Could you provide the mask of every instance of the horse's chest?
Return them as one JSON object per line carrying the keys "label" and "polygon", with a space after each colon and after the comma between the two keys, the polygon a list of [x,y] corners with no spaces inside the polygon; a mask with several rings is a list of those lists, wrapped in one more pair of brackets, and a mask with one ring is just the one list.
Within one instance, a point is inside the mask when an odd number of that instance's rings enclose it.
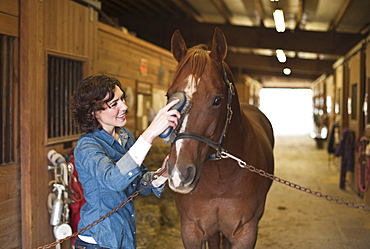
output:
{"label": "horse's chest", "polygon": [[211,199],[219,197],[226,198],[234,196],[237,197],[243,195],[247,193],[250,194],[250,189],[245,187],[248,187],[248,182],[254,182],[253,176],[246,170],[234,165],[224,165],[220,166],[216,165],[205,165],[199,182],[195,190],[200,194],[204,193]]}

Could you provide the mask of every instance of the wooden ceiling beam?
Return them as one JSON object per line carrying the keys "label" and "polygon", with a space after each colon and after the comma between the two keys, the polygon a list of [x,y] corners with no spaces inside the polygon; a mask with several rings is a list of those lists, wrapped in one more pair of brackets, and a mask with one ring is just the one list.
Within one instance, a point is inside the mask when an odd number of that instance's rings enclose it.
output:
{"label": "wooden ceiling beam", "polygon": [[285,63],[279,63],[275,56],[263,56],[251,54],[247,54],[233,53],[229,52],[225,60],[230,66],[234,67],[238,65],[245,67],[254,68],[258,67],[277,68],[279,70],[285,67],[294,68],[298,70],[303,70],[325,72],[332,71],[332,66],[335,61],[327,60],[314,60],[294,58],[288,58]]}
{"label": "wooden ceiling beam", "polygon": [[340,10],[338,14],[331,24],[330,23],[329,31],[336,30],[343,17],[348,9],[348,8],[352,2],[352,0],[345,0],[344,4],[343,4],[341,9]]}
{"label": "wooden ceiling beam", "polygon": [[246,54],[228,53],[225,61],[229,66],[231,68],[237,68],[243,72],[254,76],[256,75],[283,76],[282,70],[286,67],[291,68],[293,76],[313,80],[315,79],[324,73],[330,73],[333,71],[332,67],[333,61],[311,60],[307,60],[295,58],[288,58],[287,63],[279,63],[275,57],[263,56],[256,55],[250,54]]}
{"label": "wooden ceiling beam", "polygon": [[269,76],[272,77],[280,77],[300,79],[311,81],[311,82],[317,79],[322,74],[318,74],[314,72],[292,71],[291,75],[287,76],[283,74],[282,70],[276,71],[269,71],[258,69],[243,68],[241,71],[242,74],[244,74],[248,75],[257,80],[263,83],[263,77]]}
{"label": "wooden ceiling beam", "polygon": [[231,23],[230,18],[231,20],[232,14],[230,10],[229,10],[227,6],[224,2],[223,0],[211,0],[212,3],[220,14],[226,21],[229,25]]}
{"label": "wooden ceiling beam", "polygon": [[176,6],[189,16],[190,16],[199,22],[200,22],[204,21],[199,12],[196,10],[190,5],[186,2],[179,0],[171,0]]}
{"label": "wooden ceiling beam", "polygon": [[[121,24],[129,29],[136,32],[138,36],[162,47],[169,49],[170,40],[174,31],[179,30],[187,43],[189,47],[201,43],[210,44],[215,27],[219,27],[224,32],[229,46],[251,48],[256,48],[275,49],[280,48],[285,50],[327,54],[341,55],[345,54],[360,41],[366,37],[363,35],[332,32],[319,32],[296,30],[294,32],[286,31],[283,33],[278,33],[273,29],[226,25],[206,24],[202,24],[195,22],[185,22],[181,20],[155,20],[151,19],[138,21],[128,16],[122,16]],[[151,26],[146,24],[151,22]]]}

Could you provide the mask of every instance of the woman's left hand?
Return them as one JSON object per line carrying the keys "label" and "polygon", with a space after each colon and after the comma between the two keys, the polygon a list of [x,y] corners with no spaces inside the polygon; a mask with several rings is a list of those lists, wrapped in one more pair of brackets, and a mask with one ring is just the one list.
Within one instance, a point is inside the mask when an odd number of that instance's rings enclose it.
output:
{"label": "woman's left hand", "polygon": [[167,155],[162,164],[161,169],[160,167],[159,171],[162,172],[161,176],[168,178],[167,164],[168,158],[169,160],[169,155]]}

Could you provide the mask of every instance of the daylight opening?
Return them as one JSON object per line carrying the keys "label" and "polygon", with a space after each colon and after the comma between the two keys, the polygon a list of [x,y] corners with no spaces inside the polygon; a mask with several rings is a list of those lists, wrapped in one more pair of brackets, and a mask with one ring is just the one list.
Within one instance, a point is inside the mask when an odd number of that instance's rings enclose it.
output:
{"label": "daylight opening", "polygon": [[263,88],[260,92],[260,109],[269,119],[273,127],[275,135],[297,135],[310,134],[313,130],[312,105],[312,89],[293,89],[271,88]]}

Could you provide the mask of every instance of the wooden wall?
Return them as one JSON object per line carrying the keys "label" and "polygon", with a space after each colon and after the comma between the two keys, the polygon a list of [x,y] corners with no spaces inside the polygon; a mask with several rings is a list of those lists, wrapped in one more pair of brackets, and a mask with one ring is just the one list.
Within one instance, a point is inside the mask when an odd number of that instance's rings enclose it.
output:
{"label": "wooden wall", "polygon": [[[0,248],[21,248],[21,209],[20,205],[21,201],[20,194],[20,162],[17,148],[19,144],[18,135],[18,131],[13,134],[14,147],[12,148],[14,152],[14,160],[6,165],[0,165],[0,239]],[[0,3],[0,34],[14,37],[14,52],[12,66],[14,67],[13,74],[14,82],[1,82],[4,84],[12,84],[14,92],[13,93],[13,107],[17,110],[19,97],[18,95],[19,83],[18,57],[19,52],[17,48],[19,43],[19,2],[12,0],[2,0]],[[13,129],[18,130],[19,121],[17,114],[14,118]],[[2,75],[0,80],[4,80]]]}
{"label": "wooden wall", "polygon": [[[150,119],[148,106],[153,107],[155,112],[166,103],[166,92],[169,87],[171,78],[177,64],[172,55],[169,51],[148,43],[131,35],[125,30],[119,30],[99,22],[98,28],[97,49],[96,72],[100,73],[104,73],[118,78],[128,94],[127,101],[129,109],[127,127],[138,135],[142,132],[142,125],[146,127],[146,121],[141,125],[142,120]],[[139,108],[141,98],[137,98],[140,92],[141,85],[150,87],[151,94],[145,98],[149,103]],[[145,109],[143,114],[137,118],[137,110],[142,108]],[[142,63],[145,63],[146,72],[143,72]]]}
{"label": "wooden wall", "polygon": [[253,105],[259,107],[260,103],[260,100],[259,93],[262,88],[262,83],[261,83],[247,75],[243,75],[243,77],[238,77],[243,79],[241,80],[235,84],[240,102],[247,104]]}
{"label": "wooden wall", "polygon": [[322,75],[324,76],[318,78],[312,85],[311,88],[313,92],[313,114],[314,128],[313,132],[314,132],[316,137],[320,138],[324,138],[326,137],[322,137],[322,133],[323,129],[327,129],[328,127],[327,121],[328,119],[327,109],[326,102],[326,92],[327,90],[326,75]]}
{"label": "wooden wall", "polygon": [[[71,147],[62,142],[49,144],[47,138],[47,95],[47,54],[53,54],[84,61],[85,76],[95,73],[104,73],[117,77],[131,95],[128,128],[136,130],[144,119],[137,119],[139,93],[143,93],[151,105],[157,108],[165,101],[164,94],[169,85],[176,63],[169,51],[164,50],[130,35],[123,30],[118,30],[98,22],[98,13],[94,10],[70,0],[49,0],[45,1],[29,0],[1,0],[0,5],[0,33],[10,35],[16,38],[15,44],[19,44],[19,50],[15,51],[16,67],[14,72],[16,85],[20,92],[15,92],[14,98],[17,108],[15,138],[17,142],[14,149],[16,157],[15,163],[0,166],[0,243],[3,248],[33,248],[47,244],[54,240],[46,204],[47,196],[51,189],[48,185],[53,176],[47,170],[47,152],[52,149],[65,154]],[[334,76],[335,81],[343,77],[343,106],[346,106],[345,83],[346,79],[356,80],[352,74],[357,62],[353,61],[349,70],[345,63],[336,69],[344,71]],[[370,65],[367,61],[367,82],[369,82]],[[146,94],[145,86],[151,86],[147,89],[152,94]],[[250,97],[243,96],[249,103]],[[360,55],[360,67],[363,60]]]}
{"label": "wooden wall", "polygon": [[[99,73],[107,74],[118,78],[129,95],[130,110],[127,127],[135,132],[140,122],[144,125],[149,118],[144,115],[138,119],[136,114],[138,109],[138,101],[144,105],[139,107],[148,109],[153,106],[156,112],[166,101],[165,94],[168,88],[176,63],[170,52],[130,35],[124,30],[119,30],[98,22],[98,14],[96,10],[71,0],[50,0],[46,1],[28,0],[15,1],[11,0],[3,0],[0,4],[0,33],[9,33],[16,37],[20,37],[18,56],[19,60],[19,108],[15,120],[19,119],[19,125],[14,135],[20,138],[18,147],[14,149],[17,153],[17,162],[13,165],[0,166],[0,185],[1,189],[0,200],[0,243],[7,248],[34,248],[53,242],[55,239],[52,231],[53,227],[49,223],[50,217],[47,207],[47,197],[52,188],[49,184],[53,177],[52,172],[47,170],[48,161],[47,152],[52,149],[64,154],[72,149],[76,141],[69,143],[48,140],[47,135],[47,75],[48,55],[55,55],[83,62],[84,76]],[[70,248],[70,242],[64,242],[61,248]],[[145,103],[137,96],[141,94],[144,98]],[[13,26],[3,25],[3,19],[8,24]]]}
{"label": "wooden wall", "polygon": [[20,146],[21,154],[22,224],[22,248],[33,248],[55,241],[49,221],[49,216],[46,203],[47,196],[51,189],[48,185],[53,173],[47,171],[47,153],[51,148],[63,153],[70,148],[64,148],[62,144],[48,145],[47,136],[47,118],[46,114],[47,106],[47,55],[51,53],[84,60],[86,65],[86,74],[93,72],[94,68],[96,33],[97,21],[98,16],[96,12],[75,2],[68,0],[37,1],[33,0],[22,0],[20,7],[21,14],[20,35],[20,73],[20,121],[21,141]]}
{"label": "wooden wall", "polygon": [[[333,75],[325,76],[318,79],[312,87],[314,93],[314,105],[318,106],[322,101],[315,101],[322,96],[325,101],[330,95],[334,101],[332,101],[334,112],[327,113],[328,104],[324,101],[323,105],[320,105],[328,115],[329,128],[334,122],[339,124],[341,133],[347,128],[351,128],[355,133],[356,142],[365,133],[370,139],[370,111],[368,103],[370,103],[370,59],[368,55],[370,54],[369,36],[354,47],[344,56],[338,59],[333,66],[335,70]],[[347,186],[353,189],[359,196],[363,196],[366,204],[370,206],[370,191],[363,193],[358,189],[358,174],[357,153],[355,152],[354,172],[347,172]],[[367,106],[367,112],[364,111],[364,106]],[[322,89],[327,89],[323,93]],[[365,129],[368,125],[369,129]]]}

